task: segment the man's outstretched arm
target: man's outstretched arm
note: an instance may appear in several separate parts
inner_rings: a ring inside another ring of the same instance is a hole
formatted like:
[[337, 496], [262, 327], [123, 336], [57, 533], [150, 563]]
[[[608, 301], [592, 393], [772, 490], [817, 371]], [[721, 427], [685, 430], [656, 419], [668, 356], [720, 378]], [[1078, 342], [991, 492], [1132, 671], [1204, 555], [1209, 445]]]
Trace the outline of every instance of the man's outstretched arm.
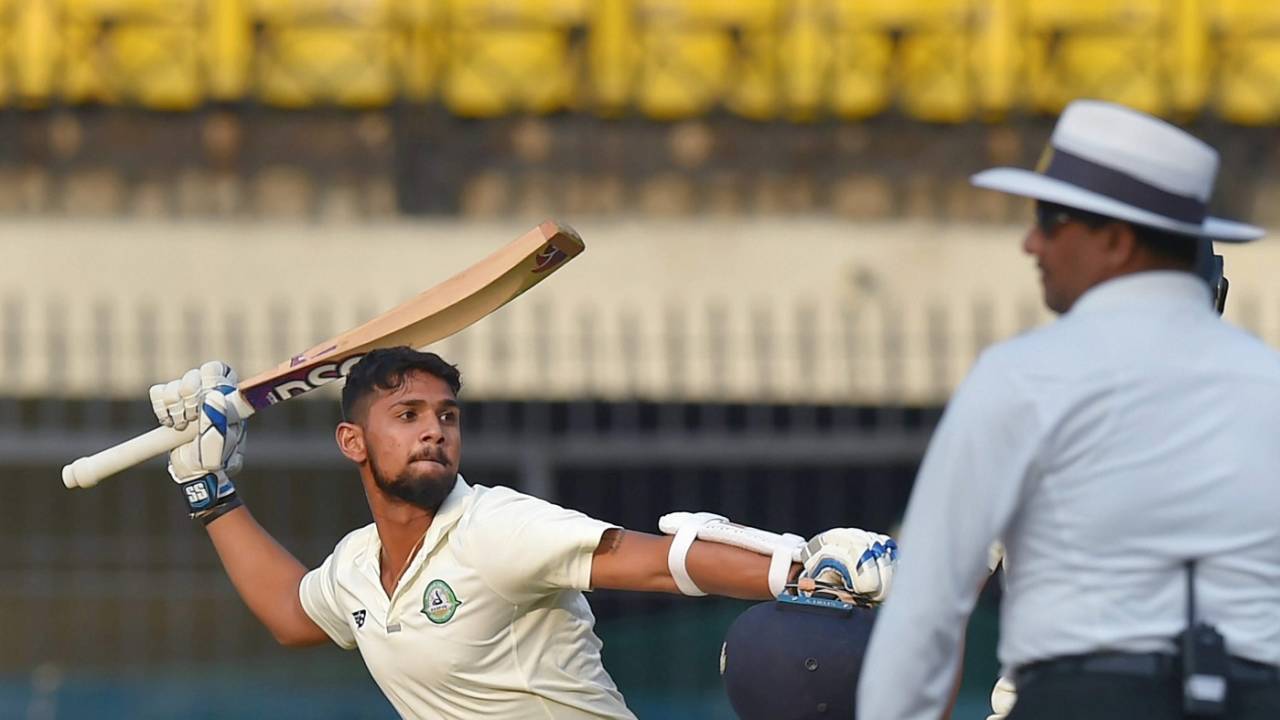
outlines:
[[[593, 588], [674, 593], [681, 592], [668, 568], [668, 554], [674, 538], [614, 528], [605, 531], [593, 556], [591, 582]], [[768, 600], [774, 597], [769, 588], [768, 577], [770, 557], [729, 545], [695, 540], [689, 550], [686, 562], [689, 574], [700, 589], [709, 594], [744, 599]], [[792, 578], [800, 569], [799, 563], [791, 563], [787, 575]]]
[[683, 517], [680, 523], [693, 523], [686, 531], [709, 539], [693, 539], [682, 553], [680, 532], [662, 536], [614, 528], [604, 532], [592, 558], [591, 587], [695, 595], [706, 594], [745, 599], [765, 600], [774, 598], [801, 573], [812, 582], [805, 592], [828, 590], [835, 596], [879, 602], [888, 592], [896, 559], [896, 545], [887, 537], [854, 529], [833, 529], [819, 535], [806, 544], [797, 536], [781, 536], [729, 523], [720, 517], [708, 514], [675, 513], [663, 519]]

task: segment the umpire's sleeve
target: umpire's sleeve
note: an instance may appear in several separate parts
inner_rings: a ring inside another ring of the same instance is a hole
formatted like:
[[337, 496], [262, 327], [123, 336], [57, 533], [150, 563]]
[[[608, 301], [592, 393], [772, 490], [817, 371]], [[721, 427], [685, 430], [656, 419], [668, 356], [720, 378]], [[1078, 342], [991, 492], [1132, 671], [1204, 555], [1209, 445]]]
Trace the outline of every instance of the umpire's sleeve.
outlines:
[[955, 681], [965, 624], [987, 571], [987, 550], [1012, 518], [1039, 443], [1040, 423], [1032, 395], [1018, 381], [1016, 367], [995, 350], [984, 354], [952, 399], [930, 443], [915, 484], [899, 539], [901, 551], [894, 587], [875, 625], [858, 687], [858, 717], [879, 720], [936, 720], [944, 714]]

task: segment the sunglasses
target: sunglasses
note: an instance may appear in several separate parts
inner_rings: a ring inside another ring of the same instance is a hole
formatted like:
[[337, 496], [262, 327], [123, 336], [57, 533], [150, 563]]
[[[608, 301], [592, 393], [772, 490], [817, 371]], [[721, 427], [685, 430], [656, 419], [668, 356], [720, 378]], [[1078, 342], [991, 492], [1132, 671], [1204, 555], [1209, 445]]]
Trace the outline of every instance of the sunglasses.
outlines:
[[1038, 201], [1035, 205], [1035, 222], [1042, 235], [1049, 238], [1061, 226], [1077, 219], [1066, 207]]

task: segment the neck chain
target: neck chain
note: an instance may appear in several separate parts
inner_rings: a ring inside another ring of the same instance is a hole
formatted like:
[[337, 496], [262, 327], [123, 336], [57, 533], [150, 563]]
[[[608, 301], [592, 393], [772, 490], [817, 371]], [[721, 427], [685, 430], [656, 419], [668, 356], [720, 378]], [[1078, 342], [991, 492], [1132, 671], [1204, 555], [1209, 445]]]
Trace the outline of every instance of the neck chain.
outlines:
[[427, 529], [411, 549], [402, 567], [396, 575], [392, 585], [392, 592], [398, 589], [399, 583], [402, 577], [409, 567], [417, 552], [421, 547], [425, 540], [425, 536], [430, 528]]

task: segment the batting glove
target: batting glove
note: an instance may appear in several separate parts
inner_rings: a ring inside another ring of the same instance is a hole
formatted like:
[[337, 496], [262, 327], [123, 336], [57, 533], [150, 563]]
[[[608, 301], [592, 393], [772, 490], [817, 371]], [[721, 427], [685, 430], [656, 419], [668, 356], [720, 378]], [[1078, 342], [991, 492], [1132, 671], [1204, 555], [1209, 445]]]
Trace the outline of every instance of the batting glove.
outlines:
[[198, 430], [196, 438], [169, 452], [168, 472], [180, 487], [192, 518], [202, 520], [205, 525], [241, 504], [230, 478], [238, 473], [243, 465], [243, 453], [246, 427], [229, 396], [236, 392], [237, 377], [235, 371], [220, 361], [211, 361], [171, 382], [151, 386], [150, 396], [154, 412], [162, 425], [182, 430], [194, 422]]
[[852, 528], [834, 528], [814, 536], [801, 550], [800, 559], [804, 567], [797, 584], [802, 594], [833, 597], [845, 601], [865, 604], [882, 602], [889, 593], [898, 555], [896, 542], [888, 536]]

